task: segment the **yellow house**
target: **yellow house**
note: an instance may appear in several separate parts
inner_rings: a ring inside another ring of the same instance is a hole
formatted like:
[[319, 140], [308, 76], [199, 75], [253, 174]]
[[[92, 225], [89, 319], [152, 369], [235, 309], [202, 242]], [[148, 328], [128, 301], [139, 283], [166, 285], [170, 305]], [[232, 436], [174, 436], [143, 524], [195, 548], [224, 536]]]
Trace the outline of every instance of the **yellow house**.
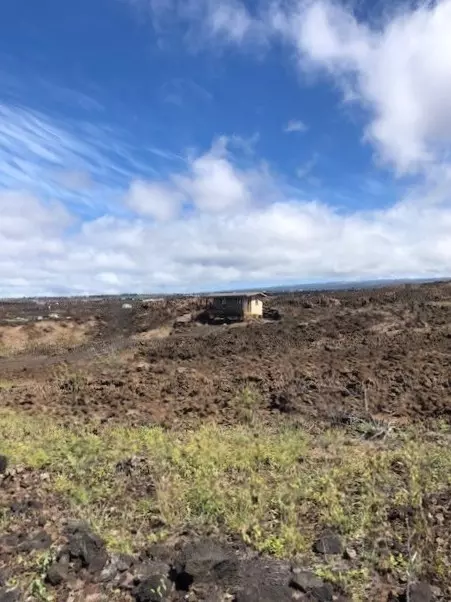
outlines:
[[212, 296], [209, 309], [213, 316], [218, 318], [241, 319], [241, 320], [252, 317], [263, 317], [263, 298], [266, 296], [262, 293], [256, 292], [239, 292], [235, 293], [225, 293]]

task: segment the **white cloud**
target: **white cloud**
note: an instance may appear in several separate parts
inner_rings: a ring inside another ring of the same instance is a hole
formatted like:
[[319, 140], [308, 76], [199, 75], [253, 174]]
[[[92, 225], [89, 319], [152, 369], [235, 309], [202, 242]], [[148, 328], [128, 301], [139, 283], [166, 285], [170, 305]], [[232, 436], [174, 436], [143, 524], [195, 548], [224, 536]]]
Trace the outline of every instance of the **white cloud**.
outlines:
[[69, 189], [76, 190], [90, 189], [93, 185], [93, 181], [89, 172], [81, 170], [70, 170], [68, 171], [63, 171], [58, 174], [58, 179], [61, 183], [61, 184]]
[[[251, 43], [260, 45], [267, 43], [267, 28], [265, 23], [252, 14], [241, 0], [125, 0], [141, 10], [145, 9], [150, 11], [155, 30], [160, 36], [164, 36], [173, 26], [176, 19], [181, 21], [187, 26], [186, 39], [192, 48], [197, 49], [207, 41], [219, 41], [229, 44], [238, 44]], [[215, 44], [215, 49], [219, 50], [219, 46]]]
[[142, 215], [152, 217], [160, 221], [165, 221], [174, 218], [179, 212], [183, 198], [182, 194], [174, 187], [168, 184], [147, 182], [140, 180], [135, 180], [131, 185], [125, 200], [128, 206], [136, 212]]
[[[138, 159], [134, 146], [130, 144], [125, 133], [108, 127], [83, 121], [59, 120], [48, 115], [19, 105], [0, 103], [0, 190], [24, 190], [41, 198], [57, 198], [61, 201], [74, 204], [97, 213], [114, 212], [117, 198], [133, 177], [146, 177], [156, 174], [147, 161]], [[148, 154], [161, 156], [165, 159], [180, 162], [180, 157], [158, 148], [150, 147], [144, 149]], [[102, 194], [98, 193], [101, 186]]]
[[0, 193], [0, 278], [0, 294], [22, 294], [37, 287], [41, 287], [44, 279], [50, 279], [65, 278], [62, 273], [48, 273], [44, 266], [45, 262], [64, 257], [65, 251], [64, 232], [74, 221], [65, 209], [58, 203], [44, 204], [30, 194], [14, 192]]
[[[284, 185], [283, 179], [273, 173], [236, 137], [221, 137], [205, 153], [187, 157], [184, 170], [176, 169], [164, 179], [134, 179], [123, 196], [124, 208], [81, 222], [60, 203], [48, 201], [48, 194], [12, 191], [0, 193], [0, 295], [53, 294], [137, 291], [186, 291], [230, 286], [314, 280], [447, 275], [451, 262], [451, 207], [443, 202], [449, 188], [451, 170], [444, 167], [434, 169], [433, 180], [442, 184], [431, 193], [430, 187], [384, 211], [354, 212], [346, 215], [323, 203], [311, 199]], [[36, 124], [29, 134], [39, 133], [39, 145], [46, 150], [44, 132]], [[21, 156], [18, 152], [6, 161], [0, 153], [0, 167], [10, 166]], [[81, 144], [75, 136], [71, 143], [74, 148]], [[6, 139], [11, 149], [11, 137], [10, 129]], [[46, 149], [56, 154], [58, 145]], [[29, 160], [30, 167], [40, 162]]]
[[[451, 261], [451, 208], [447, 205], [428, 204], [425, 199], [410, 199], [385, 210], [344, 214], [322, 203], [279, 191], [279, 199], [262, 205], [249, 187], [247, 192], [252, 196], [246, 204], [237, 203], [232, 211], [228, 205], [221, 211], [207, 211], [198, 207], [158, 223], [147, 213], [126, 219], [106, 215], [67, 230], [71, 218], [60, 205], [50, 206], [29, 195], [9, 194], [0, 196], [0, 206], [3, 217], [0, 227], [0, 295], [86, 293], [136, 291], [189, 291], [238, 285], [279, 283], [323, 279], [350, 279], [387, 277], [442, 276], [448, 274]], [[271, 183], [271, 176], [256, 167], [253, 177]], [[209, 190], [213, 198], [223, 185], [220, 178]]]
[[378, 28], [358, 21], [348, 9], [327, 0], [316, 0], [312, 2], [299, 2], [296, 9], [288, 12], [278, 10], [273, 12], [271, 26], [296, 47], [301, 69], [323, 69], [342, 87], [346, 99], [359, 102], [370, 114], [370, 122], [366, 131], [367, 138], [375, 144], [382, 158], [391, 163], [401, 172], [421, 169], [443, 159], [443, 153], [451, 147], [451, 37], [448, 32], [451, 21], [451, 0], [425, 4], [421, 8], [399, 11]]
[[286, 125], [284, 128], [284, 132], [288, 133], [297, 132], [304, 132], [308, 129], [307, 127], [302, 121], [298, 120], [290, 120]]
[[224, 2], [217, 2], [212, 0], [203, 3], [197, 2], [191, 2], [191, 7], [196, 7], [195, 10], [207, 11], [206, 24], [210, 31], [212, 36], [222, 36], [229, 40], [236, 42], [242, 42], [244, 38], [248, 35], [254, 25], [254, 21], [249, 14], [247, 10], [242, 3], [231, 0]]
[[126, 204], [137, 213], [143, 216], [149, 216], [161, 221], [176, 217], [182, 209], [183, 204], [189, 205], [196, 211], [207, 213], [223, 214], [242, 210], [258, 199], [261, 205], [271, 202], [277, 194], [275, 185], [263, 166], [245, 170], [236, 165], [228, 148], [230, 145], [249, 155], [251, 142], [237, 137], [220, 137], [213, 144], [210, 150], [200, 156], [194, 156], [187, 160], [186, 170], [170, 174], [167, 183], [137, 180], [132, 182], [126, 197]]
[[89, 204], [90, 200], [84, 193], [90, 188], [91, 174], [102, 162], [98, 146], [102, 140], [102, 136], [97, 131], [97, 144], [92, 145], [93, 132], [80, 136], [41, 113], [18, 106], [0, 104], [0, 189], [9, 190], [24, 190], [36, 196], [76, 201], [80, 204]]
[[178, 176], [176, 180], [179, 186], [192, 200], [195, 206], [201, 211], [214, 212], [218, 213], [233, 209], [239, 209], [247, 204], [250, 200], [250, 194], [247, 175], [234, 168], [233, 164], [228, 160], [224, 142], [220, 142], [217, 146], [212, 148], [210, 152], [193, 160], [191, 164], [191, 173], [187, 176]]
[[31, 195], [26, 193], [12, 192], [0, 192], [0, 235], [5, 239], [23, 239], [39, 237], [45, 238], [54, 234], [67, 226], [72, 221], [69, 214], [61, 204], [54, 202], [46, 204], [40, 203], [38, 199]]

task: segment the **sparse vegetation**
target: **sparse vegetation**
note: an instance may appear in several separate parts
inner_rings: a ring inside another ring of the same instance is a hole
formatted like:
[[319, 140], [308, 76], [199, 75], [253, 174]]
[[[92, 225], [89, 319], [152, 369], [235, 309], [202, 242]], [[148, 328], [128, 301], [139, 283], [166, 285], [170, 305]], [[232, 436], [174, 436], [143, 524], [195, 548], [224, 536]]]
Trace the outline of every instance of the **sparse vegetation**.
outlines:
[[[425, 508], [427, 497], [449, 490], [451, 478], [451, 453], [449, 449], [449, 434], [442, 425], [433, 432], [413, 427], [391, 433], [383, 442], [366, 441], [347, 429], [330, 429], [317, 437], [295, 428], [272, 429], [259, 423], [228, 428], [210, 424], [190, 432], [176, 433], [157, 428], [106, 428], [97, 434], [87, 430], [71, 430], [4, 412], [0, 417], [0, 452], [10, 457], [14, 464], [48, 473], [52, 489], [62, 496], [61, 503], [70, 507], [72, 514], [88, 521], [104, 536], [112, 549], [129, 551], [149, 540], [162, 539], [186, 526], [201, 530], [211, 528], [238, 535], [257, 550], [281, 557], [299, 556], [314, 566], [318, 575], [340, 584], [354, 593], [354, 600], [362, 600], [376, 570], [389, 571], [401, 579], [409, 580], [445, 565], [447, 560], [433, 544], [430, 518]], [[320, 564], [310, 551], [315, 538], [325, 527], [337, 531], [347, 544], [358, 551], [357, 563], [339, 567], [326, 557]], [[129, 458], [140, 458], [124, 473], [120, 463]], [[405, 519], [393, 520], [393, 514], [408, 511]]]

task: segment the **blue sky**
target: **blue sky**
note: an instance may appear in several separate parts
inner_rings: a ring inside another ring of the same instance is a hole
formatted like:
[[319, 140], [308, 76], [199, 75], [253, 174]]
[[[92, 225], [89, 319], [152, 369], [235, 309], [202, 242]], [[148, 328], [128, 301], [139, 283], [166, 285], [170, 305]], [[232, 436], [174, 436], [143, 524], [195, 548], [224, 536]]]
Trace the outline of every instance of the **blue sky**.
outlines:
[[0, 295], [106, 292], [181, 291], [293, 282], [449, 275], [451, 252], [450, 228], [451, 50], [447, 26], [451, 20], [451, 0], [418, 7], [407, 3], [356, 5], [317, 0], [274, 2], [263, 0], [83, 0], [76, 2], [13, 0], [0, 8]]

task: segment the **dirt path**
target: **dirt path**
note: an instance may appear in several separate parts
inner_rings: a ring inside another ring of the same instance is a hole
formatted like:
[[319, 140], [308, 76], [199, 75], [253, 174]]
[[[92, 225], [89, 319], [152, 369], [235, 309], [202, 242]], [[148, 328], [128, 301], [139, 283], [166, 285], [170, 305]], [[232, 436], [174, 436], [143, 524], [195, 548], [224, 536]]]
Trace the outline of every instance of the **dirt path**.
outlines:
[[103, 341], [89, 344], [72, 350], [68, 350], [62, 353], [52, 350], [55, 355], [47, 354], [26, 354], [0, 359], [0, 372], [19, 372], [25, 369], [32, 370], [36, 368], [55, 365], [65, 363], [74, 363], [78, 361], [88, 361], [98, 357], [106, 356], [112, 353], [138, 346], [138, 342], [132, 340], [127, 338], [121, 338], [109, 341]]
[[108, 340], [102, 340], [91, 342], [63, 352], [59, 349], [49, 347], [49, 353], [24, 353], [4, 358], [0, 358], [0, 372], [20, 372], [24, 370], [33, 370], [37, 368], [50, 366], [60, 364], [72, 364], [78, 362], [83, 362], [110, 355], [122, 351], [139, 348], [142, 343], [166, 338], [173, 332], [171, 327], [166, 326], [159, 328], [151, 329], [142, 333], [137, 334], [132, 337], [118, 337]]

